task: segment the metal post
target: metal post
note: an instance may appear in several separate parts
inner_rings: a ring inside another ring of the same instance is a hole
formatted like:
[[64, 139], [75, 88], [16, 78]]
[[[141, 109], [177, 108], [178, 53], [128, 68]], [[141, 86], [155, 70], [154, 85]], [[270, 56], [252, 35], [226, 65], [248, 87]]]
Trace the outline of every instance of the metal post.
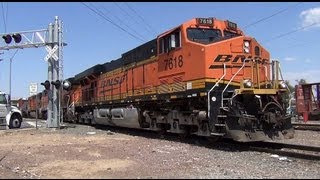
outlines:
[[[2, 59], [0, 59], [0, 62], [4, 60]], [[2, 52], [1, 54], [3, 54]]]
[[275, 61], [275, 84], [274, 88], [277, 89], [278, 89], [279, 81], [279, 61]]
[[[52, 117], [52, 113], [53, 113], [52, 109], [53, 105], [52, 98], [52, 87], [50, 86], [51, 87], [48, 91], [48, 99], [47, 116], [47, 127], [51, 127], [53, 126]], [[48, 81], [51, 82], [52, 80], [52, 75], [53, 67], [51, 59], [53, 59], [51, 58], [49, 59], [48, 60]], [[48, 27], [48, 43], [52, 43], [53, 39], [53, 26], [51, 22]], [[50, 46], [52, 46], [51, 44]]]
[[11, 107], [11, 74], [12, 62], [12, 58], [10, 58], [10, 62], [9, 73], [9, 98], [8, 100], [9, 104], [10, 109]]
[[39, 114], [38, 107], [38, 96], [36, 92], [36, 129], [38, 129], [38, 125], [37, 127], [38, 123], [38, 112]]
[[274, 89], [276, 87], [275, 80], [275, 70], [276, 72], [275, 64], [275, 60], [272, 60], [272, 65], [271, 63], [272, 72], [271, 70], [272, 74], [272, 85]]
[[[60, 106], [59, 98], [59, 90], [52, 86], [53, 92], [53, 119], [54, 123], [53, 126], [55, 127], [59, 127], [60, 123], [60, 115], [58, 114]], [[55, 52], [58, 58], [59, 56], [59, 32], [58, 16], [56, 16], [53, 30], [53, 42], [54, 46], [58, 45], [58, 49]], [[50, 58], [52, 62], [53, 66], [53, 72], [52, 74], [53, 78], [52, 78], [54, 82], [58, 80], [59, 80], [59, 59], [57, 60]]]
[[[62, 23], [60, 19], [58, 22], [59, 27], [58, 30], [59, 30], [58, 35], [59, 35], [58, 39], [59, 43], [58, 42], [59, 49], [58, 54], [59, 52], [59, 68], [59, 78], [61, 83], [63, 83], [63, 52], [63, 47], [62, 30]], [[59, 91], [59, 101], [60, 105], [59, 106], [60, 124], [62, 125], [63, 123], [63, 106], [61, 102], [62, 102], [63, 88], [61, 84]]]
[[316, 108], [320, 108], [320, 84], [317, 84], [316, 87], [317, 99], [317, 103], [318, 107]]
[[11, 79], [12, 65], [12, 61], [14, 57], [18, 51], [18, 48], [10, 59], [10, 63], [9, 76], [9, 104], [11, 109], [11, 103], [12, 105], [11, 100], [11, 85], [12, 77]]

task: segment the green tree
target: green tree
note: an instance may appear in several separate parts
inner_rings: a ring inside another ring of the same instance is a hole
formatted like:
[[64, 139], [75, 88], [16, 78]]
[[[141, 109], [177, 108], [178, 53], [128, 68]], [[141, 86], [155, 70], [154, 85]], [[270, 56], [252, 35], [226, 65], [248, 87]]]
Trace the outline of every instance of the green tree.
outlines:
[[299, 85], [306, 84], [308, 82], [304, 79], [299, 79], [301, 80], [296, 80], [297, 84]]
[[285, 92], [287, 93], [282, 94], [282, 101], [283, 101], [285, 105], [285, 109], [287, 109], [289, 106], [289, 100], [291, 99], [295, 92], [295, 88], [294, 86], [290, 84], [289, 80], [285, 80], [285, 84], [286, 84], [289, 90], [290, 91]]
[[291, 93], [295, 92], [295, 87], [294, 86], [290, 84], [289, 80], [285, 80], [285, 84], [289, 87], [287, 88], [289, 89]]

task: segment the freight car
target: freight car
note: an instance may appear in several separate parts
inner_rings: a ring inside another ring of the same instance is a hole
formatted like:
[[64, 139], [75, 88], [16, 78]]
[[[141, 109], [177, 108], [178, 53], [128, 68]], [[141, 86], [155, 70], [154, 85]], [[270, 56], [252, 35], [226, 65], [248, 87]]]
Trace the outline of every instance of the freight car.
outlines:
[[69, 79], [72, 85], [71, 91], [64, 92], [64, 114], [65, 121], [73, 121], [77, 123], [98, 124], [117, 126], [183, 134], [193, 134], [213, 138], [228, 137], [240, 142], [255, 141], [262, 141], [270, 138], [279, 137], [292, 138], [294, 133], [291, 123], [291, 116], [286, 114], [286, 109], [281, 97], [287, 90], [286, 85], [279, 75], [279, 61], [270, 61], [270, 53], [258, 43], [256, 39], [245, 35], [237, 26], [237, 24], [227, 20], [219, 20], [215, 18], [195, 18], [161, 34], [154, 39], [125, 53], [118, 59], [93, 66]]
[[302, 116], [304, 121], [313, 120], [320, 120], [320, 83], [307, 83], [309, 84], [296, 85], [295, 88], [295, 97], [297, 106], [296, 107], [296, 111], [298, 116]]
[[28, 116], [28, 99], [22, 98], [18, 99], [18, 101], [17, 106], [20, 111], [21, 111], [22, 115], [23, 118], [27, 118]]

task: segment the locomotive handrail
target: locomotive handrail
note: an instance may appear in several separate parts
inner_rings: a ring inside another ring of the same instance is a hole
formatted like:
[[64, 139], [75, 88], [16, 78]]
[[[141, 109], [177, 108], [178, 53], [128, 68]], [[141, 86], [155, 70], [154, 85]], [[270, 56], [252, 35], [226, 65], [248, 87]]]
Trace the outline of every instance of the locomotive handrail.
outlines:
[[267, 87], [267, 85], [270, 81], [267, 74], [267, 66], [265, 65], [263, 65], [265, 71], [265, 75], [266, 81], [267, 79], [265, 86], [266, 84], [266, 89]]
[[[279, 62], [278, 70], [280, 74], [281, 80], [284, 81], [282, 73], [280, 66], [280, 64]], [[288, 84], [286, 87], [289, 93], [290, 95], [291, 93], [291, 92], [288, 86]]]
[[69, 110], [71, 111], [73, 115], [75, 114], [74, 109], [75, 102], [73, 101], [70, 105], [69, 107], [68, 105]]
[[231, 82], [231, 80], [232, 82], [234, 78], [245, 66], [246, 61], [249, 61], [251, 59], [245, 59], [242, 66], [240, 67], [238, 71], [234, 74], [225, 87], [221, 94], [221, 107], [223, 107], [223, 99], [224, 101], [223, 95], [225, 91]]
[[210, 119], [210, 94], [213, 89], [217, 86], [218, 86], [219, 82], [223, 79], [221, 78], [224, 78], [226, 74], [226, 65], [227, 64], [223, 63], [223, 68], [224, 66], [223, 71], [223, 75], [221, 77], [215, 84], [208, 92], [208, 116]]

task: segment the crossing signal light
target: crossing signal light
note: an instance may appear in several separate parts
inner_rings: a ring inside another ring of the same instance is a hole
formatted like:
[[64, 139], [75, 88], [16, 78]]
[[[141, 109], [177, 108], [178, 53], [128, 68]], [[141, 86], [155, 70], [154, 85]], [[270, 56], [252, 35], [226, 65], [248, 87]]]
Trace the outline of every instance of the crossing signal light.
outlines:
[[46, 90], [49, 90], [50, 88], [50, 82], [47, 80], [43, 83], [40, 84], [44, 86]]
[[22, 39], [22, 36], [20, 34], [16, 33], [17, 34], [13, 34], [12, 36], [15, 42], [16, 43], [20, 43]]
[[66, 80], [64, 80], [63, 83], [63, 89], [67, 91], [68, 91], [72, 88], [70, 87], [72, 86], [70, 81]]
[[60, 80], [55, 80], [57, 81], [53, 81], [50, 83], [54, 85], [56, 89], [59, 89], [61, 85], [61, 84]]
[[7, 44], [10, 44], [12, 40], [12, 39], [11, 35], [3, 35], [2, 37]]
[[13, 38], [15, 43], [20, 43], [22, 39], [22, 38], [21, 34], [17, 33], [16, 33], [11, 36], [10, 34], [4, 35], [2, 37], [4, 40], [6, 44], [10, 44], [12, 42], [12, 38]]

